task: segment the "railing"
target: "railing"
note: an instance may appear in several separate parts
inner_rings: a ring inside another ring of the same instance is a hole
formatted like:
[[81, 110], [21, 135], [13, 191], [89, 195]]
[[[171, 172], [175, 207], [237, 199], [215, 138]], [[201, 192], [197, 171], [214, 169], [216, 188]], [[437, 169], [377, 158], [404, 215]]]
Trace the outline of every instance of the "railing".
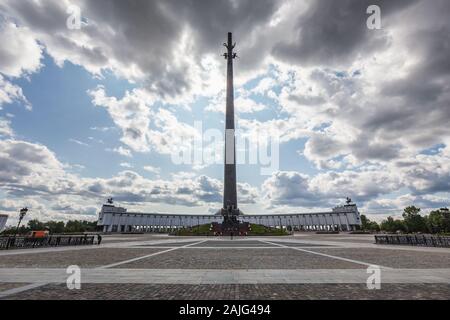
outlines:
[[376, 244], [381, 244], [404, 245], [420, 246], [435, 247], [450, 247], [450, 236], [443, 236], [421, 235], [376, 235], [375, 238]]
[[97, 236], [97, 243], [101, 241], [98, 235], [85, 235], [78, 236], [58, 235], [56, 236], [50, 236], [41, 238], [37, 238], [20, 236], [12, 236], [0, 237], [0, 250], [12, 249], [27, 248], [47, 247], [70, 246], [93, 245]]

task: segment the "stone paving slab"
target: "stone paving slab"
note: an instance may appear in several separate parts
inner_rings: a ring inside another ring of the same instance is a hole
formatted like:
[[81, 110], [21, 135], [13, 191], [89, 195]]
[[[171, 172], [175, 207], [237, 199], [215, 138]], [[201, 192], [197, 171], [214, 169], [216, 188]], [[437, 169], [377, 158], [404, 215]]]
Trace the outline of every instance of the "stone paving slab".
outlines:
[[275, 244], [280, 244], [289, 247], [306, 247], [310, 248], [315, 247], [329, 247], [329, 245], [317, 244], [313, 244], [305, 242], [285, 242], [269, 241]]
[[136, 247], [181, 247], [187, 245], [193, 244], [199, 241], [187, 242], [166, 242], [160, 241], [162, 242], [147, 244], [142, 244], [134, 246]]
[[370, 239], [350, 239], [352, 238], [340, 239], [335, 238], [331, 239], [323, 239], [326, 241], [333, 241], [347, 243], [357, 243], [362, 244], [360, 243], [369, 244], [375, 244], [375, 240], [374, 238]]
[[138, 234], [134, 235], [126, 234], [123, 235], [119, 234], [110, 234], [106, 235], [103, 235], [102, 241], [109, 242], [116, 242], [137, 241], [147, 241], [164, 240], [162, 241], [169, 240], [178, 240], [182, 239], [182, 237], [170, 236], [163, 234]]
[[198, 248], [198, 249], [188, 248], [190, 249], [180, 249], [157, 256], [129, 263], [119, 266], [119, 268], [154, 269], [262, 269], [353, 269], [364, 268], [364, 266], [350, 262], [338, 260], [309, 253], [301, 252], [286, 248], [279, 248], [255, 250], [243, 249], [227, 249], [226, 252], [219, 250]]
[[450, 266], [450, 249], [446, 252], [431, 252], [411, 250], [380, 249], [362, 248], [325, 249], [318, 248], [316, 249], [310, 249], [311, 251], [329, 254], [355, 260], [362, 260], [377, 265], [381, 265], [394, 268], [411, 268], [415, 269], [426, 268], [446, 268]]
[[2, 283], [0, 280], [0, 292], [1, 292], [16, 288], [21, 287], [27, 284], [28, 283], [17, 282], [19, 283], [12, 283], [6, 282], [8, 283]]
[[341, 234], [337, 235], [333, 234], [328, 235], [314, 234], [295, 234], [293, 238], [300, 240], [308, 240], [327, 241], [346, 242], [371, 243], [375, 243], [374, 235], [359, 235]]
[[388, 300], [419, 299], [446, 300], [450, 299], [450, 286], [446, 284], [383, 284], [380, 290], [368, 290], [365, 284], [245, 284], [223, 285], [180, 285], [174, 284], [170, 285], [162, 284], [83, 284], [81, 290], [68, 290], [65, 285], [52, 284], [3, 298], [14, 300], [75, 300], [79, 299], [104, 300], [229, 300], [245, 299], [250, 300], [256, 299], [261, 300], [309, 300], [313, 299], [330, 300], [354, 299], [361, 300]]
[[[81, 268], [81, 283], [118, 283], [153, 284], [157, 283], [164, 284], [277, 284], [287, 283], [289, 284], [306, 283], [366, 283], [368, 278], [373, 273], [369, 273], [364, 269], [274, 269], [255, 269], [239, 270], [217, 269], [122, 269], [99, 269]], [[382, 283], [445, 283], [450, 284], [450, 269], [381, 269], [380, 274]], [[0, 269], [0, 283], [4, 282], [19, 283], [64, 283], [68, 276], [65, 269], [45, 269], [13, 268], [11, 269]]]
[[256, 240], [244, 240], [246, 241], [238, 240], [229, 241], [225, 240], [211, 240], [213, 241], [208, 241], [192, 246], [193, 247], [267, 247], [267, 244], [264, 243]]
[[0, 268], [9, 268], [13, 267], [22, 268], [35, 268], [42, 267], [51, 268], [66, 267], [70, 265], [77, 265], [81, 267], [96, 267], [134, 258], [161, 251], [161, 249], [120, 248], [99, 248], [97, 249], [92, 249], [65, 251], [38, 253], [20, 254], [16, 255], [0, 256]]
[[[0, 292], [25, 286], [28, 280], [40, 280], [34, 277], [39, 271], [51, 278], [61, 272], [61, 281], [67, 276], [64, 272], [68, 265], [76, 264], [89, 273], [92, 268], [108, 265], [115, 269], [96, 270], [103, 279], [124, 283], [97, 284], [84, 282], [82, 291], [69, 291], [64, 284], [46, 285], [6, 297], [16, 299], [203, 299], [450, 299], [450, 286], [447, 272], [436, 268], [450, 268], [450, 249], [436, 248], [379, 246], [372, 244], [372, 235], [325, 235], [305, 234], [283, 237], [273, 237], [237, 238], [232, 241], [227, 237], [210, 239], [203, 237], [173, 237], [147, 234], [143, 235], [118, 235], [104, 236], [102, 246], [82, 248], [55, 248], [24, 250], [17, 250], [13, 253], [0, 252]], [[367, 266], [347, 261], [339, 260], [338, 257], [394, 268], [404, 268], [410, 270], [382, 269], [382, 290], [367, 290], [365, 285], [355, 283], [313, 284], [303, 283], [314, 279], [322, 281], [351, 281], [355, 277], [363, 283]], [[397, 281], [447, 282], [448, 283], [389, 284], [390, 279], [396, 272]], [[127, 260], [159, 252], [165, 253], [131, 262]], [[35, 274], [19, 268], [38, 268]], [[195, 246], [180, 248], [202, 240], [207, 240]], [[309, 251], [330, 255], [335, 257], [320, 256]], [[177, 283], [180, 279], [185, 282], [192, 281], [188, 284]], [[273, 242], [275, 247], [270, 244], [258, 240]], [[47, 268], [60, 268], [52, 272]], [[7, 279], [2, 283], [2, 273]], [[113, 265], [121, 262], [127, 262], [122, 265]], [[332, 245], [336, 247], [324, 248]], [[22, 271], [26, 273], [20, 277]]]

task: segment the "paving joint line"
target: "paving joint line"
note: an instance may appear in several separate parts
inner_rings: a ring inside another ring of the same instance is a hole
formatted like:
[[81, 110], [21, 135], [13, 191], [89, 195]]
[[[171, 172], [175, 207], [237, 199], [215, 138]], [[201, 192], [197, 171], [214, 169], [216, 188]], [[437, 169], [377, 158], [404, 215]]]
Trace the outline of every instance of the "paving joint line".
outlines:
[[[151, 254], [131, 259], [116, 263], [111, 264], [104, 266], [93, 268], [96, 269], [106, 269], [114, 267], [120, 265], [132, 262], [151, 257], [161, 254], [192, 246], [193, 245], [200, 244], [208, 240], [203, 240], [183, 246], [161, 251]], [[0, 292], [0, 299], [4, 298], [11, 295], [21, 293], [29, 290], [38, 288], [50, 284], [48, 283], [33, 283], [25, 286], [20, 287]]]
[[344, 258], [344, 257], [335, 256], [322, 253], [303, 249], [296, 247], [291, 247], [263, 240], [258, 240], [264, 243], [275, 245], [279, 246], [280, 247], [292, 249], [297, 251], [309, 253], [334, 259], [339, 260], [345, 261], [357, 264], [368, 266], [377, 266], [383, 269], [391, 270], [395, 268], [383, 266], [376, 264], [369, 263], [362, 261]]
[[200, 244], [208, 240], [203, 240], [198, 242], [189, 244], [184, 246], [173, 247], [166, 250], [160, 251], [147, 255], [119, 262], [111, 264], [104, 266], [98, 267], [95, 269], [105, 269], [114, 267], [132, 262], [133, 262], [151, 257], [162, 254], [180, 249], [187, 248], [194, 245]]
[[[282, 283], [288, 284], [301, 283], [367, 283], [367, 272], [363, 269], [287, 269], [283, 270], [277, 269], [238, 269], [234, 270], [224, 269], [123, 269], [117, 268], [104, 270], [94, 269], [84, 269], [83, 284], [118, 284], [122, 283], [135, 284], [220, 284], [253, 283], [277, 284]], [[396, 269], [384, 271], [383, 282], [388, 283], [450, 283], [450, 268], [444, 269]], [[27, 277], [28, 284], [35, 282], [42, 277], [49, 283], [61, 283], [65, 277], [65, 269], [53, 269], [39, 269], [40, 274], [34, 273], [35, 270], [29, 269], [22, 270], [10, 269], [5, 270], [7, 275], [14, 277]], [[191, 275], [186, 278], [186, 274]]]

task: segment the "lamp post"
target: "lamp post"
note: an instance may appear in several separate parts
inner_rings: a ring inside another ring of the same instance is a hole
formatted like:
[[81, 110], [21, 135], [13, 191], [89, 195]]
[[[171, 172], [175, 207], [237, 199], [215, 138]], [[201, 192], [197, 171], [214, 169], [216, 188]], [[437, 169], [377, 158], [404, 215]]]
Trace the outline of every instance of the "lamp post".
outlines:
[[198, 215], [197, 220], [197, 224], [198, 234], [200, 231], [200, 218]]
[[17, 233], [18, 235], [20, 225], [23, 219], [27, 213], [28, 212], [28, 208], [22, 208], [20, 211], [19, 217], [19, 221], [17, 227], [15, 236], [17, 236]]

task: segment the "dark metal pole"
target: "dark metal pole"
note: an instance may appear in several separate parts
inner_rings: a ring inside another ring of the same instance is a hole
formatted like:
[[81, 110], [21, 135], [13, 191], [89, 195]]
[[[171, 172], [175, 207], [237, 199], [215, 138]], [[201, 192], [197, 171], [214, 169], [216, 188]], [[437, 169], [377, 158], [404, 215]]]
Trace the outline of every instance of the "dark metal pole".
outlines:
[[16, 238], [19, 231], [19, 228], [22, 221], [28, 211], [28, 208], [24, 208], [20, 210], [19, 219], [19, 220], [16, 230], [15, 236]]
[[19, 231], [19, 227], [21, 223], [22, 219], [23, 218], [19, 218], [19, 220], [18, 224], [16, 228], [15, 237], [17, 237]]

